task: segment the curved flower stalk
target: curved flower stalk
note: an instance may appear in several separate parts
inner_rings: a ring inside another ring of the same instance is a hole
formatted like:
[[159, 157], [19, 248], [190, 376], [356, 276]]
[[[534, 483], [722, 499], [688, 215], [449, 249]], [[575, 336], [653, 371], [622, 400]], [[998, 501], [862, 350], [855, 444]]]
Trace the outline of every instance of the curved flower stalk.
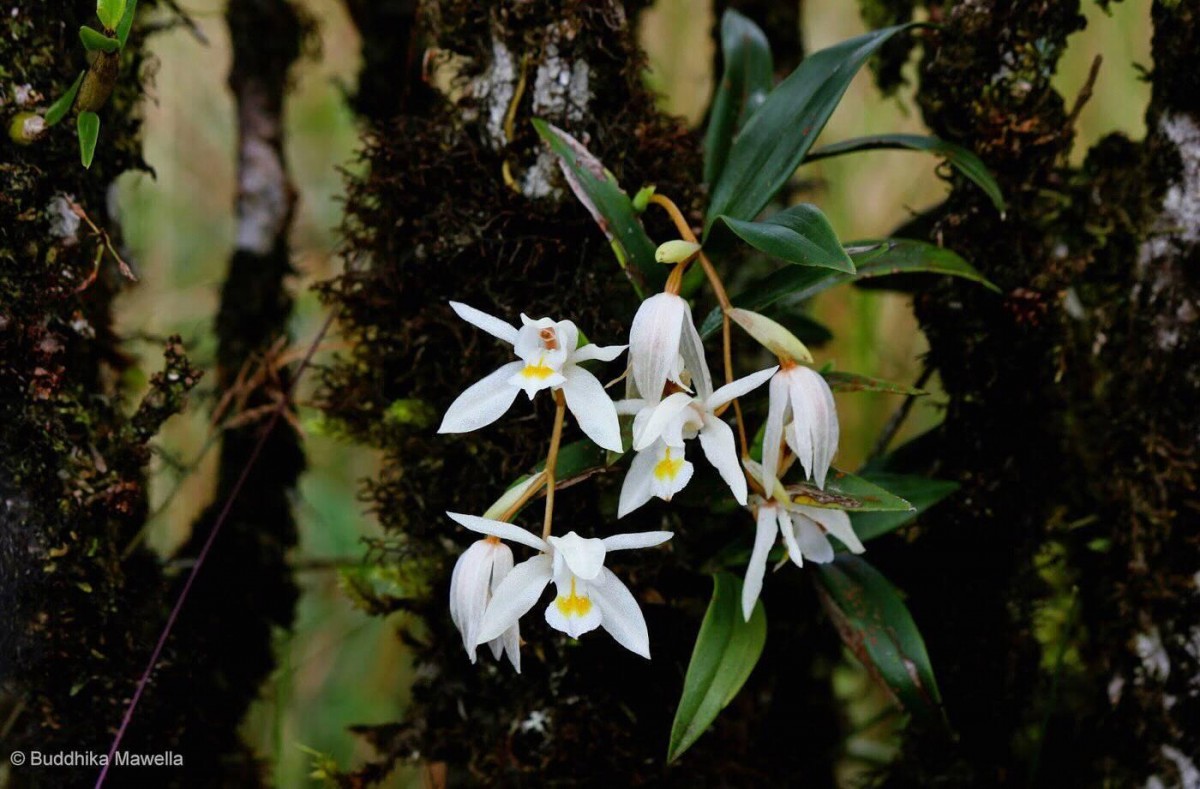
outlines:
[[733, 430], [716, 415], [726, 404], [762, 385], [779, 369], [774, 367], [755, 372], [713, 391], [704, 389], [704, 382], [709, 380], [707, 366], [702, 357], [697, 363], [702, 373], [697, 382], [697, 393], [674, 392], [655, 405], [638, 400], [622, 402], [622, 410], [638, 408], [633, 427], [633, 449], [638, 451], [623, 484], [617, 517], [622, 517], [646, 503], [653, 495], [668, 500], [686, 485], [691, 476], [691, 464], [684, 460], [684, 442], [698, 437], [705, 455], [729, 487], [739, 504], [747, 503], [747, 484], [741, 466]]
[[[742, 605], [744, 617], [748, 622], [762, 588], [769, 553], [778, 535], [785, 546], [787, 556], [796, 566], [801, 567], [805, 559], [818, 564], [833, 562], [835, 552], [828, 535], [832, 534], [854, 554], [864, 553], [865, 548], [854, 531], [848, 515], [844, 510], [814, 507], [795, 503], [779, 481], [774, 480], [763, 497], [755, 496], [750, 506], [756, 509], [756, 535], [743, 586]], [[745, 461], [746, 468], [755, 479], [764, 481], [767, 469], [752, 461]]]
[[[451, 618], [463, 637], [463, 643], [472, 663], [476, 662], [477, 641], [476, 637], [486, 608], [497, 588], [513, 567], [513, 555], [511, 549], [494, 536], [472, 543], [458, 559], [451, 576], [450, 597]], [[515, 624], [496, 637], [486, 642], [497, 661], [505, 653], [516, 670], [520, 672], [519, 627]]]
[[628, 346], [598, 346], [591, 343], [578, 348], [579, 331], [573, 322], [542, 318], [536, 321], [522, 314], [522, 327], [518, 329], [507, 322], [459, 302], [450, 302], [450, 306], [463, 319], [499, 339], [512, 345], [518, 360], [508, 363], [465, 390], [449, 407], [439, 428], [439, 433], [460, 433], [472, 431], [490, 424], [506, 413], [521, 390], [531, 399], [542, 389], [562, 390], [567, 405], [585, 434], [601, 447], [618, 452], [622, 450], [619, 426], [614, 405], [598, 379], [579, 364], [588, 360], [612, 361]]
[[575, 638], [598, 627], [607, 630], [619, 644], [646, 658], [650, 657], [648, 633], [644, 617], [632, 593], [604, 564], [607, 551], [654, 547], [672, 538], [672, 532], [661, 531], [621, 534], [599, 539], [586, 539], [573, 531], [562, 537], [551, 536], [544, 540], [513, 524], [457, 513], [447, 513], [453, 520], [473, 531], [523, 544], [538, 551], [538, 555], [516, 565], [494, 590], [475, 633], [476, 644], [488, 643], [515, 628], [520, 618], [536, 605], [546, 586], [553, 580], [558, 594], [545, 610], [546, 621], [553, 627]]

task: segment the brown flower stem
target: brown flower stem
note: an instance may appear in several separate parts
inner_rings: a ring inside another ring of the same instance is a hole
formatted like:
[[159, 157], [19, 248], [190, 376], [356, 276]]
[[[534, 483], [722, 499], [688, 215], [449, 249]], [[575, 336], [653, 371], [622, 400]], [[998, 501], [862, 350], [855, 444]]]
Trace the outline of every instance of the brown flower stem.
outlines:
[[556, 484], [555, 473], [565, 413], [566, 405], [564, 396], [560, 390], [554, 390], [556, 409], [552, 435], [545, 468], [546, 502], [542, 536], [544, 540], [551, 535], [555, 488]]

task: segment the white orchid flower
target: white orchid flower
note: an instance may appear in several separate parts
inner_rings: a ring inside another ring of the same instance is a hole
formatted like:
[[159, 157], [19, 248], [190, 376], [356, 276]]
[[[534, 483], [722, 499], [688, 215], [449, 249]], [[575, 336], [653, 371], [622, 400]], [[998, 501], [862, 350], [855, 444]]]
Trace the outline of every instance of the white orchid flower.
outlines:
[[[486, 607], [497, 588], [513, 567], [513, 555], [511, 549], [497, 538], [490, 537], [472, 544], [457, 560], [451, 577], [450, 596], [450, 609], [453, 622], [463, 636], [463, 644], [473, 664], [476, 660], [477, 642], [476, 638]], [[519, 645], [520, 641], [518, 626], [514, 625], [486, 643], [498, 661], [505, 652], [518, 673], [520, 669]]]
[[684, 441], [698, 437], [705, 456], [729, 487], [739, 504], [747, 504], [747, 487], [732, 429], [715, 414], [724, 405], [765, 383], [779, 368], [773, 367], [753, 373], [713, 391], [704, 389], [708, 369], [701, 358], [700, 369], [706, 374], [697, 380], [697, 393], [674, 392], [655, 405], [640, 400], [622, 401], [621, 410], [639, 409], [633, 425], [633, 449], [637, 451], [623, 484], [619, 502], [618, 517], [622, 517], [646, 503], [653, 496], [668, 500], [686, 485], [692, 474], [692, 466], [684, 458]]
[[763, 444], [764, 489], [772, 490], [780, 457], [781, 441], [785, 441], [799, 460], [807, 475], [822, 489], [838, 444], [839, 427], [833, 395], [824, 377], [809, 367], [793, 364], [783, 366], [771, 381], [769, 391], [769, 404]]
[[[764, 498], [756, 496], [753, 504], [757, 509], [756, 535], [743, 586], [742, 603], [744, 617], [748, 622], [762, 588], [768, 556], [777, 534], [781, 537], [788, 557], [797, 566], [802, 566], [805, 559], [820, 564], [830, 563], [836, 553], [827, 535], [831, 534], [836, 537], [853, 553], [863, 553], [865, 548], [854, 531], [848, 515], [844, 510], [814, 507], [796, 503], [777, 480], [769, 487], [763, 487], [769, 494]], [[751, 461], [745, 461], [746, 468], [756, 479], [763, 480], [766, 469]]]
[[614, 405], [598, 379], [578, 364], [588, 360], [612, 361], [628, 346], [598, 346], [591, 343], [577, 348], [579, 333], [574, 323], [568, 320], [556, 322], [549, 318], [533, 320], [522, 313], [523, 326], [519, 329], [500, 319], [458, 302], [449, 304], [461, 318], [513, 346], [518, 360], [508, 363], [468, 388], [449, 407], [439, 428], [439, 433], [462, 433], [478, 429], [494, 422], [508, 410], [521, 390], [531, 399], [542, 389], [560, 389], [565, 397], [566, 404], [589, 439], [605, 449], [621, 452], [620, 430]]
[[640, 396], [652, 405], [661, 401], [665, 384], [671, 380], [682, 388], [689, 388], [681, 376], [682, 369], [686, 368], [691, 374], [693, 384], [699, 389], [712, 392], [711, 378], [704, 356], [702, 341], [692, 319], [690, 307], [679, 295], [663, 292], [646, 299], [640, 306], [632, 322], [630, 334], [630, 363], [633, 382]]
[[516, 565], [494, 591], [475, 636], [477, 643], [487, 643], [507, 632], [537, 603], [547, 585], [553, 580], [558, 594], [545, 611], [546, 622], [553, 627], [575, 638], [598, 627], [606, 629], [620, 645], [646, 658], [650, 658], [648, 633], [644, 617], [632, 592], [603, 564], [608, 551], [651, 547], [664, 543], [673, 536], [671, 532], [659, 531], [615, 535], [601, 539], [586, 539], [573, 531], [562, 537], [551, 536], [545, 540], [515, 525], [464, 514], [448, 513], [450, 517], [468, 529], [526, 545], [539, 551], [538, 555]]

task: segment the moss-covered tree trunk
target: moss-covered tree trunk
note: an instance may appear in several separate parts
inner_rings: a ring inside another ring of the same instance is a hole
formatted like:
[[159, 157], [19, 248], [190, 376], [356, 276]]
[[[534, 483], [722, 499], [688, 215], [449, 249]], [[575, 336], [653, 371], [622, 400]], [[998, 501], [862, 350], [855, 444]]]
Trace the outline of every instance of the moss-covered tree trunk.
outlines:
[[1116, 135], [1097, 143], [1080, 169], [1065, 164], [1073, 139], [1070, 98], [1057, 95], [1049, 83], [1068, 36], [1083, 25], [1077, 1], [936, 3], [930, 8], [946, 26], [926, 36], [917, 98], [933, 132], [974, 149], [998, 176], [1011, 206], [1002, 217], [967, 183], [958, 183], [946, 203], [910, 227], [962, 253], [1004, 290], [1002, 297], [946, 281], [916, 294], [916, 309], [931, 346], [928, 361], [940, 374], [949, 398], [945, 424], [910, 453], [913, 464], [962, 481], [963, 491], [933, 512], [908, 537], [872, 551], [907, 592], [937, 670], [954, 738], [939, 730], [910, 732], [903, 759], [890, 776], [893, 785], [1191, 785], [1196, 779], [1200, 606], [1195, 450], [1200, 434], [1200, 335], [1197, 331], [1200, 209], [1200, 87], [1192, 61], [1200, 41], [1200, 15], [1194, 3], [1155, 3], [1150, 135], [1140, 144]]

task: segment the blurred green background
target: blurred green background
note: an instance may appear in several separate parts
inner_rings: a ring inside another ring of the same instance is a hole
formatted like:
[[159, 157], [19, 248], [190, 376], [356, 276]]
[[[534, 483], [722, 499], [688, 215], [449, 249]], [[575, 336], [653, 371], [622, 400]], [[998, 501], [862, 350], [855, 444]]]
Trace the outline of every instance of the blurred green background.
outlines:
[[[234, 154], [233, 104], [225, 83], [230, 55], [221, 0], [192, 0], [181, 4], [208, 40], [206, 45], [183, 26], [155, 35], [149, 43], [155, 56], [146, 107], [146, 158], [156, 175], [127, 174], [118, 185], [119, 217], [142, 283], [122, 297], [117, 309], [121, 330], [151, 370], [157, 365], [158, 339], [179, 332], [199, 365], [211, 367], [215, 350], [212, 326], [221, 281], [233, 246]], [[412, 668], [393, 632], [396, 621], [366, 617], [338, 589], [336, 567], [362, 557], [362, 538], [380, 533], [358, 497], [359, 481], [376, 473], [377, 457], [321, 433], [319, 417], [301, 401], [310, 466], [295, 500], [303, 538], [294, 560], [303, 594], [294, 632], [277, 635], [278, 669], [245, 724], [245, 735], [272, 765], [276, 786], [306, 786], [313, 759], [305, 748], [328, 754], [344, 767], [371, 755], [347, 730], [348, 724], [393, 721], [404, 711]], [[292, 331], [298, 345], [309, 342], [325, 317], [309, 286], [338, 273], [336, 226], [339, 221], [340, 168], [352, 164], [358, 130], [344, 100], [359, 66], [357, 35], [338, 1], [301, 0], [319, 27], [306, 57], [293, 72], [294, 90], [287, 103], [287, 157], [300, 197], [291, 237], [297, 302]], [[1105, 56], [1093, 96], [1079, 117], [1076, 163], [1092, 142], [1115, 130], [1140, 139], [1148, 90], [1134, 65], [1149, 66], [1149, 0], [1124, 0], [1107, 14], [1091, 2], [1084, 4], [1089, 27], [1072, 39], [1055, 83], [1070, 103], [1079, 92], [1095, 55]], [[844, 240], [886, 235], [907, 217], [937, 202], [946, 190], [935, 174], [936, 161], [922, 154], [878, 152], [825, 160], [805, 170], [818, 186], [804, 198], [821, 204]], [[835, 331], [836, 339], [818, 355], [839, 367], [902, 382], [915, 380], [926, 345], [904, 296], [846, 288], [823, 294], [812, 307], [816, 317]], [[639, 35], [650, 56], [649, 83], [661, 93], [663, 107], [694, 126], [701, 123], [712, 87], [712, 6], [701, 0], [659, 0], [643, 18]], [[166, 554], [185, 539], [195, 516], [211, 500], [215, 454], [207, 451], [212, 390], [202, 388], [188, 414], [170, 421], [153, 466], [151, 544]], [[884, 100], [865, 73], [859, 75], [825, 132], [823, 143], [882, 131], [924, 131], [909, 88]], [[848, 744], [844, 780], [852, 784], [862, 767], [889, 756], [887, 728], [899, 725], [859, 672], [848, 669], [837, 678], [859, 732]], [[901, 398], [880, 394], [851, 394], [838, 397], [843, 436], [838, 464], [853, 469], [863, 459]], [[842, 0], [804, 0], [805, 42], [810, 52], [864, 31], [856, 4]], [[937, 424], [940, 400], [936, 379], [911, 413], [899, 440]], [[328, 358], [340, 342], [335, 332], [324, 341], [320, 358]], [[418, 783], [416, 771], [395, 776], [396, 786]]]

